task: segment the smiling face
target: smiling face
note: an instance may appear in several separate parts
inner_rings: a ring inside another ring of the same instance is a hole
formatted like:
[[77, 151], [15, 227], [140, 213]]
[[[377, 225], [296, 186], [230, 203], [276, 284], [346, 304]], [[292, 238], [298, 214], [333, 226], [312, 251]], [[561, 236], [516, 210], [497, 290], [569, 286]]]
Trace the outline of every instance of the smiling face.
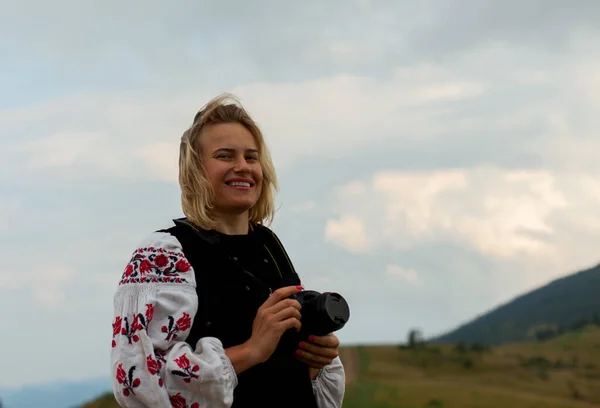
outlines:
[[250, 210], [259, 200], [262, 190], [262, 183], [263, 177], [257, 144], [251, 132], [245, 127], [238, 123], [223, 123], [209, 125], [204, 128], [200, 137], [201, 159], [205, 172], [214, 192], [213, 206], [216, 214], [241, 214]]

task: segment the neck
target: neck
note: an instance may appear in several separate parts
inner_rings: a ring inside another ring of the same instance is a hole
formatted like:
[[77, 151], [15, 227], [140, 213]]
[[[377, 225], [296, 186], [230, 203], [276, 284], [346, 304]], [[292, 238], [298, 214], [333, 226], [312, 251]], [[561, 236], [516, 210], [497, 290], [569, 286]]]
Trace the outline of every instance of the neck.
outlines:
[[240, 214], [220, 214], [216, 219], [216, 224], [214, 229], [224, 234], [231, 235], [244, 235], [248, 234], [249, 228], [249, 220], [248, 211]]

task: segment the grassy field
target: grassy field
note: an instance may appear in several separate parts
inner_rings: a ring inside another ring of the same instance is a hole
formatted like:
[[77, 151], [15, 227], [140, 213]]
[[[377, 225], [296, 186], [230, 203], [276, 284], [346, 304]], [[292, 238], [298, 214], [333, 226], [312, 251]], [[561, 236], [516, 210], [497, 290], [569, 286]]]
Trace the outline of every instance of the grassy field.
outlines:
[[499, 347], [488, 350], [473, 350], [469, 347], [443, 346], [432, 346], [410, 349], [403, 349], [399, 347], [359, 347], [360, 370], [355, 382], [348, 385], [345, 408], [371, 407], [376, 408], [459, 408], [496, 408], [537, 408], [600, 407], [600, 329], [591, 327], [576, 333], [570, 333], [546, 342], [524, 343]]
[[[342, 356], [349, 368], [347, 389], [344, 408], [568, 408], [600, 406], [600, 328], [590, 327], [544, 342], [534, 342], [503, 346], [485, 350], [467, 345], [422, 346], [414, 348], [405, 348], [396, 346], [360, 347], [343, 350]], [[117, 408], [116, 404], [110, 395], [84, 406], [84, 408]]]

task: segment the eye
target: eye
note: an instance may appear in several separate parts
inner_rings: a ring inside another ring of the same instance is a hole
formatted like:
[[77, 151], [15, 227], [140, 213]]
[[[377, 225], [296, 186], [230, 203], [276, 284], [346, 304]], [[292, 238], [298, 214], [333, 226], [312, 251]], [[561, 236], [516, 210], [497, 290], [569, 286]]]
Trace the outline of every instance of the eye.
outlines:
[[250, 156], [246, 157], [246, 160], [249, 161], [257, 161], [258, 159], [258, 157], [254, 156]]
[[217, 159], [226, 159], [230, 158], [230, 155], [226, 153], [221, 153], [216, 156]]

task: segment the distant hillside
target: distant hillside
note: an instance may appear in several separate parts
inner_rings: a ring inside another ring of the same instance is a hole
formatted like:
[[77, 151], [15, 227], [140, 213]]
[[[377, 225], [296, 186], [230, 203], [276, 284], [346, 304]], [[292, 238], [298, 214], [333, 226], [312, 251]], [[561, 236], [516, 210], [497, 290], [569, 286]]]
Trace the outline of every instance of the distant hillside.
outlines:
[[11, 389], [0, 389], [1, 408], [30, 408], [34, 407], [55, 408], [66, 408], [75, 407], [95, 396], [105, 392], [111, 390], [110, 378], [97, 378], [76, 382], [66, 382], [26, 386], [21, 388]]
[[448, 333], [430, 340], [433, 343], [440, 343], [475, 342], [488, 345], [496, 345], [527, 340], [536, 337], [536, 332], [546, 329], [552, 330], [562, 327], [570, 327], [574, 325], [581, 325], [582, 320], [592, 321], [600, 319], [600, 265], [556, 280], [542, 287], [521, 296], [506, 304], [499, 307]]

